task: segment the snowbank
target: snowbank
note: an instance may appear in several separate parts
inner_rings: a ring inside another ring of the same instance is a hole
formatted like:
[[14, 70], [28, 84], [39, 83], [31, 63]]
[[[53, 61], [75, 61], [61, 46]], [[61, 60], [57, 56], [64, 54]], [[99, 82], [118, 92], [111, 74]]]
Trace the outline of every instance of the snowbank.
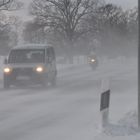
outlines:
[[140, 129], [138, 129], [137, 116], [137, 112], [133, 110], [129, 112], [124, 115], [123, 118], [122, 118], [115, 124], [111, 123], [107, 126], [106, 127], [103, 131], [99, 133], [97, 137], [96, 135], [94, 138], [94, 140], [104, 140], [102, 139], [107, 140], [139, 140], [140, 136]]

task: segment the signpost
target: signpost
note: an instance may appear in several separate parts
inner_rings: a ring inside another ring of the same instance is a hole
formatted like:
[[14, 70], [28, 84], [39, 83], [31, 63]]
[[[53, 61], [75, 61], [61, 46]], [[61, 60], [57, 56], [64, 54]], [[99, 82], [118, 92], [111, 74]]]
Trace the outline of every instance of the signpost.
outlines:
[[110, 96], [109, 81], [110, 80], [105, 79], [107, 80], [103, 80], [102, 82], [102, 86], [101, 91], [102, 89], [101, 94], [100, 106], [100, 110], [102, 117], [101, 115], [102, 119], [101, 117], [102, 121], [101, 119], [102, 123], [102, 127], [104, 128], [108, 126], [109, 122], [109, 110]]
[[139, 32], [138, 39], [138, 126], [140, 129], [140, 0], [138, 0], [138, 27], [139, 25], [138, 30], [138, 34]]

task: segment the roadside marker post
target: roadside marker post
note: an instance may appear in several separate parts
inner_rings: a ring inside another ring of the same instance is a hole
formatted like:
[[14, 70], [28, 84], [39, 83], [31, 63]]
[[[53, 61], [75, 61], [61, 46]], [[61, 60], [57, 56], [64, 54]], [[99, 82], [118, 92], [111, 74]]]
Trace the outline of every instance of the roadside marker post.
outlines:
[[140, 0], [138, 0], [138, 127], [140, 130]]
[[109, 80], [102, 80], [101, 91], [100, 107], [101, 116], [102, 126], [104, 128], [108, 126], [109, 122], [109, 112], [110, 98], [110, 93], [109, 84]]

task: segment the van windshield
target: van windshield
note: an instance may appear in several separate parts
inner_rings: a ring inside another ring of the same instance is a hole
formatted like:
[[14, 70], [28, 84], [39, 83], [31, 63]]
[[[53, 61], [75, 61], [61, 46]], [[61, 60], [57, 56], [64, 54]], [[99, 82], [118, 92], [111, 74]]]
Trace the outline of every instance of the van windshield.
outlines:
[[45, 62], [45, 49], [26, 49], [22, 50], [18, 49], [16, 50], [12, 50], [9, 55], [8, 63], [41, 63]]

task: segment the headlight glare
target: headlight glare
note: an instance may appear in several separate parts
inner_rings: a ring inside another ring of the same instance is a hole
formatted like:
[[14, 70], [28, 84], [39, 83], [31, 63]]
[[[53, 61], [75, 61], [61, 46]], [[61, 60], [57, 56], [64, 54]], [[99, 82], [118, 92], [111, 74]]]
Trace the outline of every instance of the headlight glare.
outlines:
[[95, 62], [95, 59], [91, 59], [91, 62]]
[[7, 67], [8, 68], [4, 68], [4, 73], [10, 73], [11, 71], [11, 69]]
[[36, 70], [38, 72], [43, 72], [43, 67], [37, 67]]

